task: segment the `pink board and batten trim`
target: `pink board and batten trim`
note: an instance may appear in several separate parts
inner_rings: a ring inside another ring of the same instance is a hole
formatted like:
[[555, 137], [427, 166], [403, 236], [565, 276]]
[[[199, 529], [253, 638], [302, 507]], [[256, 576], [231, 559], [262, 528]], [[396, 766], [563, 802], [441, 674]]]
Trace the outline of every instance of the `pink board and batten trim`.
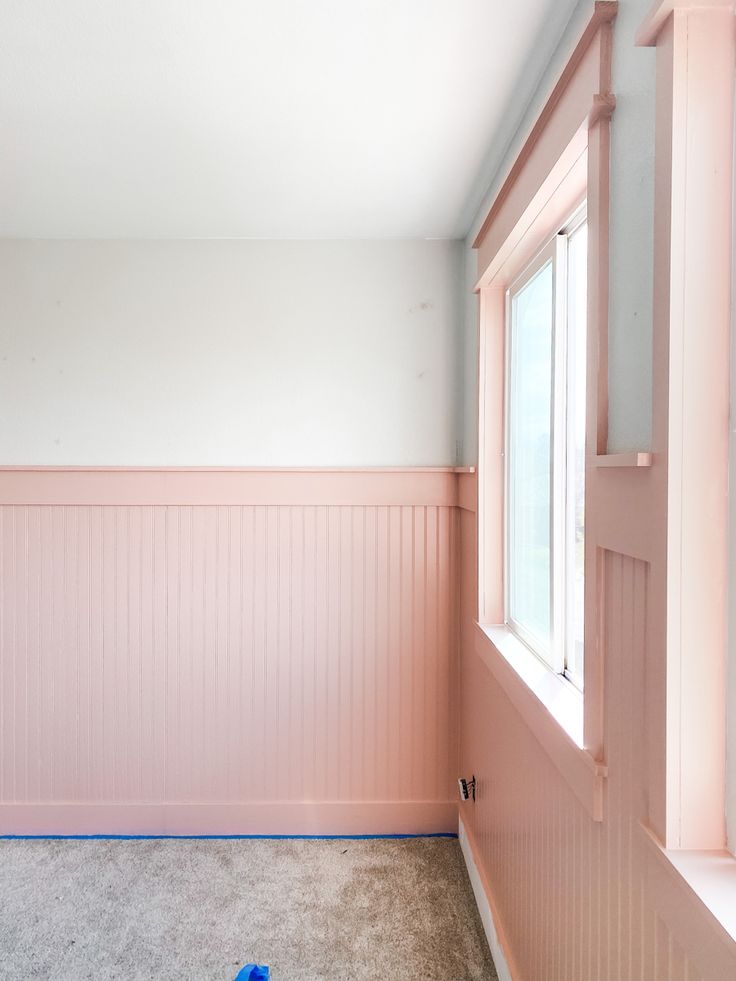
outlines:
[[455, 598], [459, 482], [467, 475], [449, 468], [398, 471], [70, 470], [25, 468], [0, 470], [0, 833], [371, 833], [455, 831], [457, 660]]
[[[736, 977], [736, 936], [732, 912], [736, 860], [724, 852], [723, 785], [725, 554], [731, 233], [731, 195], [734, 28], [732, 5], [718, 0], [665, 0], [656, 4], [642, 31], [642, 41], [657, 44], [657, 87], [654, 261], [653, 439], [651, 453], [607, 454], [608, 168], [610, 118], [589, 113], [593, 83], [608, 96], [612, 4], [595, 4], [591, 22], [572, 60], [478, 239], [481, 324], [479, 513], [460, 511], [461, 769], [477, 776], [477, 799], [460, 805], [463, 823], [514, 979], [549, 981], [674, 981], [723, 981]], [[497, 256], [566, 146], [578, 119], [588, 127], [589, 349], [586, 497], [586, 675], [584, 750], [605, 768], [599, 815], [592, 813], [575, 781], [577, 771], [560, 748], [565, 733], [538, 724], [545, 708], [531, 697], [515, 699], [496, 664], [499, 655], [474, 624], [502, 617], [501, 513], [502, 503], [503, 285]]]

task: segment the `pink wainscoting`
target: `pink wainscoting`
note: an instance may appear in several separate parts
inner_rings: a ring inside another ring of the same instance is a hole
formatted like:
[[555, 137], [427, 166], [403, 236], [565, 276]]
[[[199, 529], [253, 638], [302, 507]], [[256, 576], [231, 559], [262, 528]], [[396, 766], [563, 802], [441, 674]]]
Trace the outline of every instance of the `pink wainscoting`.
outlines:
[[[454, 591], [458, 479], [452, 471], [271, 474], [207, 472], [206, 488], [183, 472], [151, 478], [151, 471], [36, 471], [0, 473], [0, 746], [0, 832], [395, 832], [456, 830], [454, 700], [456, 689]], [[258, 504], [266, 484], [275, 497], [310, 503]]]
[[[514, 981], [700, 981], [728, 981], [736, 976], [736, 945], [672, 868], [645, 829], [648, 768], [645, 734], [647, 722], [646, 644], [649, 625], [649, 562], [616, 550], [601, 548], [600, 632], [604, 666], [605, 716], [603, 741], [608, 774], [604, 782], [603, 821], [597, 822], [579, 799], [556, 754], [540, 741], [477, 652], [474, 623], [477, 600], [475, 514], [463, 509], [459, 534], [462, 552], [460, 609], [461, 655], [461, 769], [478, 779], [477, 801], [461, 805], [461, 814], [490, 903]], [[646, 494], [645, 475], [634, 472], [617, 478]], [[623, 493], [615, 516], [622, 519], [629, 497]]]
[[[477, 777], [477, 800], [461, 804], [461, 819], [514, 981], [732, 981], [736, 976], [733, 885], [736, 863], [724, 850], [724, 666], [726, 642], [727, 421], [731, 286], [731, 201], [734, 44], [733, 5], [727, 0], [658, 0], [644, 30], [644, 42], [658, 45], [655, 172], [652, 447], [624, 455], [607, 456], [608, 182], [608, 119], [587, 112], [589, 226], [586, 553], [584, 749], [576, 744], [501, 656], [499, 635], [479, 628], [502, 620], [503, 564], [499, 544], [503, 499], [503, 279], [489, 277], [512, 224], [490, 217], [479, 240], [480, 329], [479, 514], [463, 506], [460, 521], [461, 770]], [[523, 200], [508, 195], [495, 214], [511, 211], [516, 220], [545, 173], [552, 173], [558, 157], [550, 152], [545, 169], [530, 170], [522, 153], [514, 178]], [[601, 96], [610, 96], [610, 21], [616, 5], [598, 3], [591, 18], [600, 31]], [[556, 104], [543, 114], [548, 143], [538, 131], [537, 150], [570, 131]], [[474, 497], [466, 485], [460, 502]], [[594, 107], [598, 96], [583, 87]]]

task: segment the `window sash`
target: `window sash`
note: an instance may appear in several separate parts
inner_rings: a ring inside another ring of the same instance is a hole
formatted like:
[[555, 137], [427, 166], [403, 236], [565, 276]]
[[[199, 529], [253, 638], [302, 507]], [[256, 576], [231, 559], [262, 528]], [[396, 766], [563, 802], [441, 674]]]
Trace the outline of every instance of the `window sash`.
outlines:
[[[565, 465], [565, 560], [566, 604], [564, 612], [565, 633], [564, 644], [564, 674], [579, 690], [583, 689], [584, 649], [584, 637], [580, 638], [581, 650], [579, 660], [576, 654], [578, 620], [575, 613], [581, 613], [580, 628], [584, 631], [584, 553], [585, 531], [585, 474], [587, 331], [587, 230], [586, 217], [583, 211], [566, 229], [563, 237], [566, 261], [565, 292], [567, 298], [565, 363], [567, 372], [565, 392], [565, 424], [566, 442]], [[582, 595], [578, 593], [577, 564], [577, 548], [578, 462], [576, 454], [580, 437], [582, 438], [582, 496], [583, 518], [583, 572]], [[580, 282], [576, 282], [575, 251], [581, 244], [585, 245], [585, 269]], [[576, 288], [582, 292], [582, 311], [576, 310]], [[576, 432], [576, 427], [581, 424], [582, 432]]]
[[512, 375], [516, 350], [515, 326], [513, 315], [514, 300], [522, 294], [543, 271], [547, 266], [551, 266], [552, 282], [551, 362], [553, 366], [556, 340], [556, 318], [554, 314], [557, 290], [556, 250], [554, 241], [548, 244], [507, 291], [506, 315], [507, 333], [505, 378], [506, 424], [505, 521], [505, 543], [504, 582], [506, 622], [513, 631], [534, 653], [551, 666], [555, 647], [553, 634], [554, 620], [554, 593], [552, 586], [554, 579], [554, 520], [553, 515], [554, 491], [553, 487], [554, 433], [554, 378], [550, 379], [550, 426], [551, 430], [549, 453], [549, 564], [550, 572], [549, 595], [549, 642], [539, 636], [527, 625], [514, 617], [513, 578], [515, 567], [513, 532], [515, 526], [512, 489], [514, 451], [511, 429], [514, 424]]
[[[574, 551], [576, 486], [575, 433], [575, 352], [574, 337], [569, 336], [569, 297], [568, 259], [569, 241], [580, 231], [586, 220], [585, 210], [581, 210], [558, 235], [551, 240], [510, 287], [506, 296], [505, 437], [504, 553], [504, 600], [506, 625], [537, 656], [551, 669], [582, 690], [583, 678], [576, 668], [573, 646], [575, 642], [575, 555]], [[548, 643], [525, 624], [514, 617], [513, 579], [519, 554], [514, 555], [514, 517], [511, 493], [515, 449], [513, 445], [514, 407], [513, 375], [517, 326], [514, 322], [514, 301], [549, 264], [552, 270], [551, 329], [551, 381], [549, 473], [550, 572], [549, 595], [550, 626]], [[585, 322], [574, 324], [585, 339]], [[583, 405], [576, 408], [585, 413], [584, 397]]]

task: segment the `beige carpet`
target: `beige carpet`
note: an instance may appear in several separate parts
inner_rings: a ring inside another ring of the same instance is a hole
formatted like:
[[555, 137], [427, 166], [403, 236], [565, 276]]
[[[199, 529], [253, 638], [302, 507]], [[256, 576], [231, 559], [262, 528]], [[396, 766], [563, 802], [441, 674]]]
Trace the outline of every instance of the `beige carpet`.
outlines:
[[405, 840], [247, 841], [0, 841], [0, 978], [4, 981], [144, 981], [232, 981], [243, 962], [270, 964], [272, 981], [379, 981], [477, 981], [496, 978], [457, 841], [427, 838]]

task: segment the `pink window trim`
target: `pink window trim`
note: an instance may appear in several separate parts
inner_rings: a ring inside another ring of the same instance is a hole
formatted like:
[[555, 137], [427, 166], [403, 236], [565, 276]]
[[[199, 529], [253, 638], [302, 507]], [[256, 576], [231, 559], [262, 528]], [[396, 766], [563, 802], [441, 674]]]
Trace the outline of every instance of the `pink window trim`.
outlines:
[[[583, 200], [587, 200], [589, 239], [588, 310], [588, 461], [594, 468], [607, 447], [607, 356], [609, 151], [610, 121], [616, 103], [611, 88], [611, 43], [617, 3], [596, 3], [590, 21], [502, 187], [474, 243], [478, 253], [478, 291], [480, 295], [478, 533], [479, 593], [478, 622], [483, 626], [503, 624], [504, 369], [505, 291], [514, 278]], [[583, 772], [592, 785], [583, 794], [597, 820], [601, 819], [601, 781], [606, 772], [603, 739], [603, 686], [596, 604], [599, 561], [594, 522], [586, 553], [586, 653], [583, 721], [573, 727], [583, 732], [582, 749], [575, 747], [564, 727], [558, 725], [563, 773], [574, 788], [580, 785], [579, 754], [584, 754]], [[487, 664], [495, 664], [503, 677], [514, 660], [504, 657], [486, 630], [476, 634], [476, 645]], [[534, 730], [547, 723], [530, 717], [535, 713], [551, 714], [543, 698], [520, 700], [521, 710]], [[595, 502], [596, 477], [590, 474], [587, 509]], [[568, 741], [577, 752], [569, 752]], [[576, 761], [566, 768], [564, 761]]]
[[661, 558], [666, 565], [666, 581], [657, 595], [653, 621], [667, 644], [657, 644], [648, 661], [652, 718], [649, 729], [650, 789], [649, 827], [668, 849], [720, 850], [725, 845], [725, 702], [729, 373], [732, 244], [731, 240], [733, 128], [734, 24], [732, 5], [721, 0], [659, 0], [638, 32], [638, 44], [656, 46], [657, 71], [654, 243], [654, 307], [653, 452], [663, 479], [657, 491], [661, 506], [657, 533]]

